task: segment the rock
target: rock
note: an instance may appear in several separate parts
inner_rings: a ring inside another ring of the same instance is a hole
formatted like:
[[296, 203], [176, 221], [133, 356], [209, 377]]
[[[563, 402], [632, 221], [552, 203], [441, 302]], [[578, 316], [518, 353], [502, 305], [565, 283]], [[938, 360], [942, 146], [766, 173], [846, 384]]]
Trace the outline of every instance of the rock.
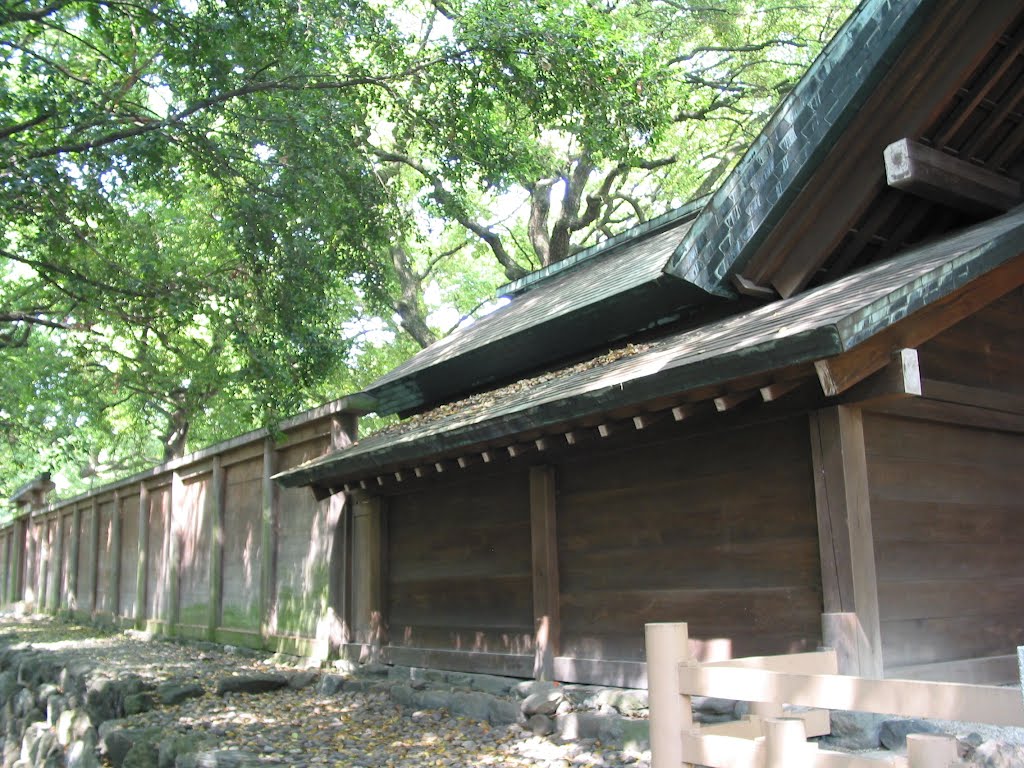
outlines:
[[177, 733], [160, 740], [157, 749], [159, 768], [174, 768], [178, 757], [208, 750], [214, 745], [214, 738], [202, 733], [191, 732], [189, 733]]
[[890, 719], [882, 722], [879, 733], [879, 739], [883, 747], [892, 751], [901, 751], [906, 749], [906, 738], [908, 734], [915, 733], [944, 733], [941, 729], [931, 722], [917, 719]]
[[359, 673], [366, 676], [375, 677], [387, 677], [390, 668], [386, 665], [377, 663], [367, 663], [358, 668]]
[[514, 723], [521, 719], [520, 708], [516, 703], [503, 698], [494, 697], [490, 704], [490, 711], [488, 717], [489, 722], [494, 725], [506, 725]]
[[50, 683], [45, 683], [36, 688], [36, 700], [37, 704], [40, 709], [46, 709], [48, 700], [51, 696], [57, 695], [61, 692], [57, 685]]
[[213, 750], [179, 757], [175, 763], [175, 768], [266, 768], [283, 765], [282, 763], [264, 761], [257, 755], [239, 750]]
[[470, 688], [481, 692], [500, 696], [507, 695], [512, 687], [517, 684], [520, 680], [500, 676], [481, 674], [470, 675], [469, 684]]
[[124, 715], [130, 715], [139, 714], [151, 710], [155, 705], [155, 700], [152, 694], [144, 692], [130, 694], [124, 697], [123, 704]]
[[61, 713], [68, 708], [68, 698], [60, 694], [52, 694], [46, 700], [45, 708], [47, 721], [51, 726], [55, 725]]
[[526, 698], [531, 695], [538, 693], [543, 693], [558, 687], [556, 683], [548, 681], [543, 681], [523, 680], [512, 686], [511, 692], [520, 698]]
[[205, 692], [204, 688], [198, 684], [182, 684], [170, 682], [160, 685], [156, 690], [156, 699], [164, 706], [173, 706], [191, 698], [197, 698], [203, 696]]
[[406, 707], [414, 707], [419, 706], [416, 694], [410, 686], [402, 684], [392, 685], [390, 692], [390, 696], [394, 702]]
[[551, 715], [555, 713], [559, 705], [564, 699], [563, 693], [557, 689], [551, 689], [545, 692], [538, 692], [530, 695], [523, 700], [521, 704], [521, 709], [524, 715], [528, 718], [536, 714], [547, 715]]
[[[58, 742], [63, 746], [67, 746], [76, 741], [84, 738], [86, 734], [93, 730], [93, 722], [86, 711], [82, 709], [70, 709], [61, 713], [56, 724], [56, 731]], [[95, 742], [95, 735], [92, 740]]]
[[102, 722], [118, 718], [123, 714], [121, 710], [121, 692], [117, 684], [114, 680], [104, 677], [98, 677], [90, 680], [86, 685], [85, 706], [94, 722]]
[[650, 749], [650, 732], [649, 721], [645, 719], [623, 719], [618, 722], [622, 730], [622, 748], [628, 750], [635, 752], [642, 752]]
[[25, 730], [22, 736], [21, 745], [20, 759], [28, 762], [31, 766], [40, 765], [44, 762], [52, 747], [60, 748], [56, 741], [56, 737], [46, 722], [32, 722]]
[[348, 676], [356, 673], [359, 667], [357, 663], [344, 659], [339, 659], [332, 662], [332, 667], [337, 670], [339, 674]]
[[125, 756], [122, 764], [122, 768], [158, 768], [159, 764], [159, 755], [157, 745], [151, 740], [142, 740], [133, 744]]
[[425, 709], [450, 709], [451, 705], [451, 693], [435, 689], [428, 689], [415, 694], [413, 698], [417, 707]]
[[17, 681], [16, 675], [10, 670], [0, 672], [0, 702], [5, 702], [10, 701], [21, 687]]
[[345, 679], [343, 691], [347, 692], [360, 692], [364, 693], [385, 691], [390, 687], [381, 680]]
[[542, 737], [547, 736], [553, 733], [556, 725], [552, 719], [544, 715], [538, 714], [534, 714], [527, 719], [526, 727], [533, 735]]
[[710, 714], [719, 715], [734, 715], [737, 703], [735, 699], [728, 699], [713, 697], [702, 697], [696, 696], [691, 698], [691, 705], [694, 710]]
[[878, 749], [881, 743], [880, 736], [881, 725], [887, 717], [879, 714], [853, 711], [835, 710], [830, 713], [831, 729], [830, 735], [821, 739], [822, 746], [829, 749], [838, 749], [852, 751]]
[[20, 688], [16, 694], [13, 701], [13, 711], [16, 716], [24, 717], [30, 712], [35, 709], [35, 697], [30, 689], [24, 688]]
[[85, 740], [79, 740], [72, 743], [67, 751], [66, 762], [67, 768], [99, 768], [100, 764], [95, 752], [94, 742], [91, 743]]
[[[115, 768], [120, 768], [124, 763], [130, 751], [138, 744], [148, 744], [152, 747], [154, 767], [157, 760], [157, 750], [155, 743], [162, 733], [158, 727], [142, 728], [134, 728], [125, 726], [126, 721], [116, 720], [101, 723], [99, 730], [100, 744], [100, 750]], [[134, 759], [138, 761], [140, 766], [148, 757], [148, 752], [140, 749]]]
[[491, 710], [491, 702], [494, 697], [478, 692], [453, 693], [450, 698], [449, 708], [452, 713], [460, 715], [482, 722], [488, 722]]
[[1024, 763], [1024, 745], [995, 740], [989, 740], [981, 744], [975, 749], [970, 763], [979, 768], [1020, 768]]
[[253, 674], [232, 676], [218, 680], [216, 687], [216, 694], [221, 695], [228, 693], [241, 693], [256, 694], [278, 690], [287, 686], [289, 680], [284, 675], [269, 673], [263, 674]]
[[329, 696], [338, 694], [345, 688], [346, 678], [340, 675], [328, 674], [320, 677], [317, 689], [318, 694]]
[[556, 718], [556, 730], [559, 736], [565, 740], [596, 739], [606, 743], [620, 742], [623, 735], [621, 720], [618, 716], [587, 713], [574, 713]]
[[319, 678], [319, 674], [314, 671], [309, 670], [305, 671], [297, 672], [288, 675], [288, 688], [295, 690], [301, 690], [313, 686]]
[[[648, 709], [648, 696], [647, 691], [639, 690], [622, 690], [608, 689], [598, 696], [599, 705], [608, 706], [623, 714], [634, 715], [644, 712]], [[729, 713], [731, 713], [734, 702], [730, 701]]]

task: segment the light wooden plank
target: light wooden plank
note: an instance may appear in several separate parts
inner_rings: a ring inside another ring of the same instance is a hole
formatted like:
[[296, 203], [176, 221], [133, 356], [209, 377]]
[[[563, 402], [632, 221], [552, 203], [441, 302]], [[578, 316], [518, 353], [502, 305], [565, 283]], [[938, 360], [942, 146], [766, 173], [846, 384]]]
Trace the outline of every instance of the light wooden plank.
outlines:
[[683, 695], [780, 701], [795, 705], [832, 709], [898, 714], [904, 716], [989, 723], [995, 725], [1024, 727], [1024, 702], [1017, 688], [889, 679], [885, 680], [841, 675], [808, 675], [723, 667], [691, 667], [683, 665], [678, 670], [680, 691]]
[[724, 667], [765, 670], [779, 672], [810, 674], [838, 674], [837, 652], [831, 650], [771, 656], [748, 657], [712, 662], [705, 662], [701, 666], [710, 667]]
[[272, 479], [277, 471], [279, 457], [272, 440], [268, 437], [263, 444], [261, 483], [261, 556], [259, 566], [260, 579], [259, 584], [259, 596], [261, 633], [266, 637], [270, 637], [276, 581], [276, 555], [275, 534], [279, 513], [280, 500], [279, 487]]
[[987, 215], [1005, 212], [1019, 204], [1024, 198], [1019, 181], [960, 159], [907, 138], [903, 138], [887, 146], [883, 152], [887, 183], [891, 186], [922, 198], [948, 206], [967, 213]]

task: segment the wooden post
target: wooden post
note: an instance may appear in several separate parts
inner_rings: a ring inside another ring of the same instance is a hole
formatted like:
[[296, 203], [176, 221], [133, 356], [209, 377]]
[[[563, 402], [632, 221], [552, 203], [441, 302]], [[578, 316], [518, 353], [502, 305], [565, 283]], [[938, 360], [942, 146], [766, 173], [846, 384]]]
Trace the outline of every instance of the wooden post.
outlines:
[[350, 641], [350, 629], [351, 625], [349, 588], [350, 582], [350, 505], [346, 494], [339, 493], [331, 496], [328, 501], [329, 506], [327, 524], [331, 545], [329, 572], [328, 595], [330, 634], [327, 651], [332, 654], [338, 653], [343, 645]]
[[866, 641], [852, 644], [857, 650], [856, 658], [848, 655], [840, 664], [840, 673], [872, 677], [883, 677], [883, 665], [873, 536], [862, 415], [860, 409], [848, 406], [836, 406], [811, 414], [810, 426], [822, 576], [824, 613], [854, 613], [860, 626], [850, 630], [858, 636], [862, 633]]
[[380, 497], [366, 495], [360, 492], [356, 496], [353, 511], [353, 559], [352, 612], [356, 642], [363, 644], [362, 658], [366, 660], [377, 660], [386, 637], [384, 598], [384, 587], [386, 563], [383, 502]]
[[46, 601], [46, 583], [49, 560], [50, 544], [48, 535], [49, 525], [45, 519], [38, 519], [32, 529], [35, 542], [36, 558], [36, 589], [35, 594], [36, 610], [41, 611], [45, 609]]
[[16, 519], [13, 525], [12, 534], [13, 538], [11, 564], [12, 574], [8, 586], [8, 602], [13, 603], [24, 600], [24, 572], [26, 559], [25, 555], [27, 546], [26, 525], [26, 519]]
[[909, 768], [930, 768], [960, 765], [956, 739], [952, 736], [936, 734], [915, 733], [907, 735], [907, 755]]
[[149, 527], [150, 493], [144, 483], [140, 483], [139, 496], [138, 525], [138, 551], [136, 581], [136, 589], [135, 624], [137, 629], [145, 629], [147, 614], [148, 551]]
[[62, 514], [58, 511], [53, 521], [53, 526], [48, 526], [50, 538], [50, 562], [47, 585], [48, 593], [46, 607], [49, 612], [54, 614], [58, 612], [60, 608], [62, 594], [61, 583], [63, 576], [63, 553]]
[[539, 680], [552, 680], [554, 676], [554, 659], [558, 652], [560, 641], [560, 599], [556, 529], [557, 518], [556, 501], [555, 470], [549, 466], [539, 466], [530, 468], [530, 497], [533, 601], [535, 628], [535, 649], [534, 676]]
[[763, 721], [765, 758], [763, 768], [798, 768], [811, 764], [809, 752], [812, 747], [807, 743], [805, 729], [803, 720], [794, 718], [768, 718]]
[[98, 585], [99, 575], [99, 554], [100, 506], [97, 498], [93, 497], [91, 505], [91, 515], [87, 541], [91, 556], [90, 567], [89, 598], [90, 614], [95, 615], [97, 611], [99, 591]]
[[121, 612], [122, 556], [121, 550], [122, 542], [122, 530], [123, 498], [119, 489], [114, 492], [110, 539], [110, 555], [111, 561], [110, 582], [108, 586], [111, 591], [110, 603], [112, 616], [120, 616]]
[[687, 623], [647, 623], [645, 629], [651, 753], [651, 768], [680, 768], [683, 764], [683, 755], [681, 734], [692, 729], [693, 725], [690, 697], [680, 695], [678, 667], [690, 661]]
[[262, 496], [261, 558], [260, 565], [260, 600], [261, 632], [266, 639], [270, 636], [272, 628], [271, 624], [276, 578], [275, 568], [276, 562], [276, 543], [274, 534], [277, 526], [278, 500], [277, 486], [271, 478], [276, 473], [277, 454], [272, 440], [268, 437], [263, 444]]
[[73, 509], [71, 522], [69, 559], [68, 564], [69, 571], [67, 575], [68, 592], [67, 597], [67, 610], [74, 612], [78, 607], [78, 576], [80, 552], [81, 520], [80, 506], [76, 504]]
[[166, 549], [168, 566], [167, 570], [166, 601], [164, 617], [168, 625], [168, 630], [172, 635], [179, 620], [181, 565], [181, 529], [185, 498], [185, 488], [180, 472], [173, 471], [170, 494], [170, 509], [166, 525], [167, 544]]
[[[330, 653], [337, 653], [341, 647], [352, 640], [351, 586], [352, 572], [352, 500], [348, 494], [337, 493], [329, 497], [328, 534], [332, 542], [329, 584], [329, 605], [332, 612], [331, 622]], [[358, 414], [344, 412], [331, 417], [330, 448], [332, 452], [343, 450], [351, 445], [357, 438]]]
[[223, 600], [223, 568], [225, 483], [222, 457], [218, 454], [213, 457], [209, 492], [206, 501], [206, 515], [210, 529], [210, 560], [209, 583], [210, 593], [207, 626], [208, 637], [212, 640], [220, 623]]

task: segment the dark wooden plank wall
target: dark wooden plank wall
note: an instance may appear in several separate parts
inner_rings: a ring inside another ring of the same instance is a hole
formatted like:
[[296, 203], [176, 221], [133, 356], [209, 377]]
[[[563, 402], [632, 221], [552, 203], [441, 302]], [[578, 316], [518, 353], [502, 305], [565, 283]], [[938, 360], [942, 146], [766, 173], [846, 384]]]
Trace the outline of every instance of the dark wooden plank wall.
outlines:
[[[885, 666], [890, 667], [1011, 654], [1024, 640], [1024, 559], [1020, 555], [1024, 541], [1024, 434], [978, 429], [968, 425], [922, 421], [882, 415], [868, 415], [865, 426]], [[975, 387], [979, 405], [984, 402], [986, 390], [1024, 395], [1024, 294], [1017, 289], [918, 348], [922, 378]]]
[[138, 546], [139, 532], [138, 519], [139, 501], [138, 494], [130, 494], [123, 499], [121, 517], [120, 562], [120, 592], [118, 614], [126, 618], [134, 618], [136, 614], [136, 576], [138, 564]]
[[[329, 568], [332, 556], [333, 532], [328, 530], [329, 501], [318, 502], [307, 488], [279, 489], [279, 518], [276, 539], [277, 575], [275, 590], [272, 632], [291, 636], [316, 637], [318, 623], [324, 615], [328, 600], [329, 580]], [[278, 462], [280, 467], [291, 467], [320, 456], [324, 451], [324, 441], [314, 441], [280, 451]]]
[[642, 660], [645, 621], [686, 621], [705, 658], [814, 650], [820, 639], [821, 592], [815, 503], [806, 419], [796, 418], [733, 430], [575, 456], [558, 467], [558, 534], [561, 590], [562, 655], [589, 658]]
[[211, 523], [207, 516], [208, 510], [207, 497], [211, 483], [211, 473], [204, 473], [183, 480], [184, 499], [180, 519], [180, 547], [179, 621], [183, 624], [201, 626], [208, 624], [210, 593], [210, 549]]
[[865, 428], [884, 660], [886, 668], [1015, 653], [1016, 646], [1024, 644], [1024, 531], [1024, 436], [882, 415], [868, 415]]
[[79, 557], [77, 567], [77, 610], [83, 612], [92, 612], [95, 607], [93, 603], [94, 595], [95, 552], [91, 542], [92, 532], [95, 530], [93, 526], [93, 517], [96, 512], [97, 506], [90, 503], [81, 507], [80, 524], [80, 540], [78, 553]]
[[169, 524], [171, 485], [167, 485], [150, 490], [147, 561], [148, 571], [145, 618], [165, 621], [167, 617], [166, 591], [162, 586], [168, 582], [169, 567], [167, 547], [167, 528]]
[[490, 474], [457, 476], [457, 483], [436, 486], [386, 499], [387, 573], [385, 588], [390, 643], [397, 646], [504, 653], [532, 653], [533, 639], [529, 486], [527, 470], [518, 468]]
[[114, 578], [114, 560], [118, 555], [113, 549], [113, 526], [114, 504], [113, 499], [99, 503], [99, 530], [98, 535], [96, 576], [97, 580], [96, 589], [96, 603], [95, 607], [97, 611], [111, 613], [115, 611], [117, 601], [116, 586], [113, 582]]
[[918, 353], [922, 377], [1024, 395], [1024, 292], [1018, 289], [984, 308], [974, 315], [959, 323], [920, 347]]
[[75, 565], [72, 559], [73, 552], [72, 539], [78, 535], [74, 528], [74, 516], [70, 510], [66, 513], [62, 513], [59, 518], [60, 522], [58, 529], [61, 540], [60, 550], [61, 556], [61, 568], [59, 580], [59, 587], [60, 591], [58, 601], [60, 608], [66, 610], [71, 608], [70, 602], [70, 585], [72, 581], [72, 570]]
[[225, 469], [225, 503], [223, 573], [223, 603], [221, 627], [259, 631], [262, 612], [259, 601], [260, 589], [260, 562], [262, 547], [262, 458], [229, 465]]

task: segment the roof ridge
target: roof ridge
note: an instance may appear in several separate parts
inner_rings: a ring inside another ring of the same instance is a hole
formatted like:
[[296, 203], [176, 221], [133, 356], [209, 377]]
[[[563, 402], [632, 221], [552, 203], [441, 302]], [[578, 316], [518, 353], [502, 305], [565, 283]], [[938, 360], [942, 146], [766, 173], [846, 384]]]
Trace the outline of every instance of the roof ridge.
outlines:
[[562, 273], [624, 244], [655, 235], [671, 226], [695, 219], [703, 208], [711, 198], [710, 194], [692, 200], [661, 215], [648, 220], [610, 238], [580, 251], [565, 259], [532, 272], [523, 277], [499, 287], [495, 292], [498, 297], [510, 296], [530, 289], [549, 278]]

